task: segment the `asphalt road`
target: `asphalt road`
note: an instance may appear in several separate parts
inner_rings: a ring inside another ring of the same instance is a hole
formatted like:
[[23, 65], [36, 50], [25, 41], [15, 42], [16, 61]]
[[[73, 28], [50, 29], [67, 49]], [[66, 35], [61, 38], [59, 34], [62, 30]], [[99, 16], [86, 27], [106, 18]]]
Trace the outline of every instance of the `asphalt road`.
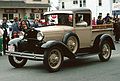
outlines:
[[42, 62], [36, 61], [28, 61], [28, 62], [23, 68], [19, 68], [17, 69], [12, 67], [8, 61], [7, 56], [0, 56], [0, 81], [120, 81], [120, 44], [116, 44], [116, 51], [113, 51], [111, 59], [107, 62], [100, 62], [98, 56], [93, 56], [82, 58], [76, 59], [75, 61], [65, 60], [61, 70], [57, 72], [53, 73], [50, 73], [46, 71], [44, 67]]

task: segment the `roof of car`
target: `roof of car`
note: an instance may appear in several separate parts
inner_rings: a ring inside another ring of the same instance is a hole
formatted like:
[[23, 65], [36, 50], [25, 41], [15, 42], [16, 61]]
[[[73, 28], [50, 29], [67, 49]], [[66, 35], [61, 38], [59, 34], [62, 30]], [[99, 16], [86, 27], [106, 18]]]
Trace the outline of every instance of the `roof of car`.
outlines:
[[69, 14], [78, 13], [76, 12], [83, 13], [91, 13], [91, 10], [86, 8], [81, 8], [77, 9], [68, 9], [58, 10], [46, 12], [45, 11], [44, 15], [57, 13]]

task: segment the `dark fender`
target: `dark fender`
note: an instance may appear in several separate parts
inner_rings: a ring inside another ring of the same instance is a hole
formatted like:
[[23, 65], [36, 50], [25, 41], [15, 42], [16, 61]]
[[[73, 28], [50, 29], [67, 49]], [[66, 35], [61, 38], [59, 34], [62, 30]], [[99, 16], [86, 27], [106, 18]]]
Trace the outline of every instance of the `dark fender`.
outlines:
[[67, 41], [66, 40], [71, 36], [75, 36], [77, 38], [78, 44], [79, 46], [79, 40], [78, 36], [74, 33], [73, 32], [69, 32], [65, 34], [63, 38], [63, 43], [65, 43], [66, 45]]
[[103, 34], [100, 39], [101, 40], [99, 45], [101, 45], [102, 42], [106, 40], [110, 42], [112, 50], [115, 50], [115, 46], [112, 38], [109, 34]]
[[78, 47], [76, 52], [74, 53], [77, 53], [80, 45], [80, 42], [78, 37], [75, 33], [71, 32], [67, 32], [64, 36], [62, 41], [66, 46], [67, 44], [68, 38], [72, 36], [76, 37], [78, 43]]
[[49, 41], [45, 43], [41, 46], [41, 48], [46, 49], [48, 49], [54, 46], [57, 46], [61, 48], [64, 54], [64, 56], [65, 56], [71, 59], [75, 58], [75, 56], [64, 43], [60, 41], [58, 41], [52, 40], [54, 41]]
[[14, 44], [12, 45], [18, 46], [18, 42], [22, 41], [21, 40], [20, 38], [15, 38], [11, 40], [8, 42], [8, 45]]
[[112, 50], [115, 50], [115, 46], [112, 38], [109, 34], [100, 34], [102, 35], [98, 35], [95, 40], [94, 43], [93, 47], [94, 47], [98, 52], [100, 48], [99, 47], [101, 46], [102, 42], [106, 40], [110, 42]]

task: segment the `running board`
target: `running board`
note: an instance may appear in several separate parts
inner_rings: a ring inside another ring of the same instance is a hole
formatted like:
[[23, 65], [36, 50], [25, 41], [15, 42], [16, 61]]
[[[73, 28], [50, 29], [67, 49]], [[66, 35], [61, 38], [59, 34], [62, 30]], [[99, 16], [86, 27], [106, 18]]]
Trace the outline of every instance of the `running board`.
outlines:
[[87, 56], [98, 55], [100, 53], [98, 52], [93, 53], [87, 52], [89, 53], [78, 53], [77, 52], [76, 57], [82, 57]]

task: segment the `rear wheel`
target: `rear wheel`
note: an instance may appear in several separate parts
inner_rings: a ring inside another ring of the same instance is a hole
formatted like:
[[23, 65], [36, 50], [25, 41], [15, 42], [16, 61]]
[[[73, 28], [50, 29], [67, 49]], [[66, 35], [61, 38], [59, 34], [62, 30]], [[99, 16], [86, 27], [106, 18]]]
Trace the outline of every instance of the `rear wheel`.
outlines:
[[67, 40], [67, 44], [68, 48], [73, 52], [71, 53], [76, 53], [76, 52], [78, 48], [78, 42], [76, 37], [74, 36], [70, 36]]
[[112, 53], [110, 43], [107, 41], [103, 41], [101, 45], [101, 48], [99, 56], [100, 60], [104, 62], [104, 61], [108, 61], [109, 60], [111, 56], [111, 51]]
[[63, 41], [63, 43], [66, 44], [73, 54], [77, 53], [79, 46], [79, 40], [78, 36], [74, 33], [68, 33], [64, 36]]
[[59, 70], [60, 70], [61, 67], [63, 62], [63, 56], [62, 51], [59, 47], [55, 46], [51, 48], [46, 50], [44, 54], [44, 61], [43, 61], [45, 66], [48, 70], [50, 72], [55, 72]]

